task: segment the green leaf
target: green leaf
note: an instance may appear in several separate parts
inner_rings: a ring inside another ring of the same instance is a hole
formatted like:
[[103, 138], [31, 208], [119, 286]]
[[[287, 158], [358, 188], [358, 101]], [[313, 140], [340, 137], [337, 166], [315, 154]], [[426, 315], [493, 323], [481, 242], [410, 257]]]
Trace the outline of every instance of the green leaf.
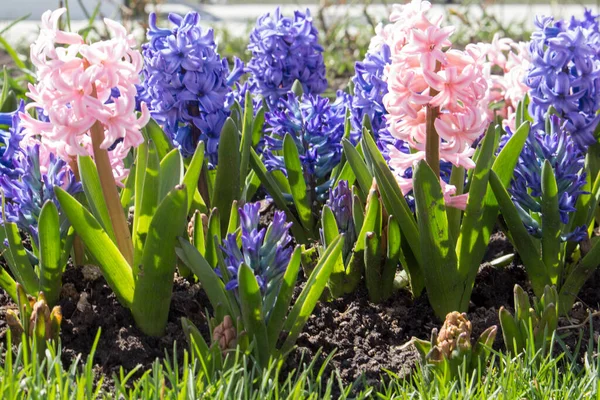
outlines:
[[143, 130], [145, 133], [146, 139], [154, 143], [159, 160], [162, 160], [173, 148], [167, 136], [161, 127], [157, 124], [155, 120], [151, 118], [148, 123]]
[[278, 209], [284, 211], [286, 215], [286, 219], [292, 223], [291, 230], [296, 241], [300, 244], [308, 244], [307, 236], [305, 232], [297, 219], [287, 206], [286, 202], [282, 193], [273, 179], [268, 173], [262, 161], [256, 153], [254, 149], [251, 149], [251, 157], [250, 162], [252, 167], [267, 191], [271, 196]]
[[5, 64], [3, 67], [3, 84], [2, 91], [0, 95], [0, 107], [3, 108], [8, 96], [9, 87], [10, 87], [8, 71], [8, 70]]
[[297, 147], [294, 140], [290, 134], [286, 134], [283, 143], [283, 148], [284, 160], [292, 196], [302, 224], [309, 231], [313, 229], [314, 225], [314, 220], [311, 207], [312, 200], [304, 176]]
[[370, 173], [365, 163], [357, 149], [346, 139], [342, 139], [344, 153], [353, 172], [357, 180], [364, 199], [365, 201], [373, 180], [373, 177]]
[[456, 249], [459, 266], [459, 274], [463, 277], [464, 287], [461, 302], [461, 309], [466, 309], [470, 299], [474, 282], [483, 254], [479, 252], [481, 244], [489, 240], [489, 236], [484, 238], [484, 233], [482, 224], [486, 223], [485, 218], [486, 209], [484, 205], [488, 191], [489, 173], [493, 163], [494, 137], [489, 129], [481, 145], [480, 156], [471, 176], [471, 180], [465, 213], [456, 245]]
[[[8, 244], [4, 253], [4, 257], [16, 281], [20, 283], [28, 294], [36, 296], [39, 289], [39, 280], [35, 273], [25, 249], [23, 246], [18, 228], [15, 223], [5, 223], [0, 225], [0, 229], [3, 233], [2, 235]], [[5, 202], [4, 193], [0, 191], [2, 199], [2, 215], [5, 216]]]
[[208, 227], [206, 241], [206, 250], [205, 255], [206, 259], [212, 267], [216, 267], [218, 263], [218, 259], [219, 249], [215, 243], [215, 239], [220, 240], [222, 236], [221, 235], [220, 213], [218, 209], [215, 208], [211, 211], [208, 222]]
[[55, 205], [52, 201], [48, 200], [44, 205], [40, 214], [38, 229], [40, 256], [40, 290], [44, 292], [48, 305], [52, 307], [57, 304], [62, 286], [62, 275], [63, 265], [61, 265], [60, 221], [58, 211]]
[[[188, 202], [187, 208], [188, 214], [190, 211], [194, 197], [197, 192], [198, 183], [202, 169], [204, 158], [204, 149], [205, 147], [204, 142], [200, 141], [197, 146], [191, 161], [188, 166], [183, 179], [183, 184], [186, 186]], [[204, 208], [201, 212], [207, 212], [206, 206], [203, 203]], [[199, 195], [199, 199], [203, 200]]]
[[285, 354], [292, 349], [297, 339], [305, 324], [315, 307], [324, 290], [334, 265], [341, 253], [343, 245], [343, 235], [340, 235], [325, 251], [307, 281], [304, 288], [289, 313], [284, 325], [283, 330], [290, 332], [281, 349], [281, 353]]
[[[484, 143], [482, 151], [485, 155], [481, 155], [473, 173], [473, 180], [470, 186], [467, 208], [456, 248], [459, 261], [460, 274], [465, 277], [466, 286], [463, 299], [463, 304], [469, 301], [472, 288], [468, 286], [474, 282], [480, 263], [483, 258], [493, 230], [496, 223], [499, 209], [497, 201], [493, 191], [489, 187], [489, 175], [485, 170], [489, 159], [494, 159], [489, 153], [489, 143]], [[492, 168], [505, 188], [509, 186], [520, 154], [529, 133], [529, 123], [520, 126], [501, 151], [493, 163]], [[478, 203], [478, 196], [485, 196], [481, 209]], [[485, 180], [487, 189], [483, 190], [481, 186]]]
[[132, 266], [135, 278], [137, 275], [137, 269], [138, 265], [141, 261], [144, 245], [148, 232], [151, 221], [158, 205], [158, 199], [160, 184], [160, 162], [154, 142], [151, 141], [146, 143], [142, 143], [138, 149], [138, 157], [136, 174], [135, 193], [135, 209], [133, 222], [132, 237], [134, 249], [134, 262]]
[[131, 268], [117, 247], [91, 213], [84, 208], [76, 199], [57, 185], [54, 189], [63, 211], [71, 223], [73, 227], [84, 243], [86, 247], [100, 264], [99, 265], [108, 284], [115, 293], [120, 302], [126, 307], [129, 308], [133, 301], [135, 284]]
[[560, 255], [562, 246], [561, 241], [562, 221], [561, 223], [559, 208], [558, 189], [553, 169], [549, 161], [547, 159], [542, 168], [542, 252], [542, 259], [547, 269], [548, 275], [552, 284], [556, 285], [561, 277], [561, 264]]
[[364, 245], [365, 279], [369, 297], [372, 302], [377, 303], [381, 302], [383, 299], [383, 294], [381, 288], [383, 283], [382, 278], [382, 259], [381, 238], [374, 232], [367, 232], [364, 236]]
[[600, 237], [595, 237], [592, 241], [590, 250], [571, 270], [560, 290], [558, 303], [560, 315], [566, 315], [571, 309], [576, 298], [584, 284], [598, 267], [600, 264]]
[[490, 171], [490, 183], [501, 210], [503, 217], [513, 238], [513, 243], [523, 262], [526, 269], [536, 295], [541, 296], [544, 288], [549, 281], [544, 262], [541, 259], [536, 246], [526, 229], [519, 215], [517, 210], [503, 184], [494, 171]]
[[17, 302], [16, 283], [14, 279], [10, 275], [4, 268], [0, 268], [0, 287], [12, 298], [13, 302]]
[[162, 336], [166, 326], [172, 291], [176, 260], [175, 248], [178, 238], [184, 231], [187, 225], [187, 192], [184, 186], [177, 186], [168, 194], [158, 207], [151, 221], [145, 242], [135, 288], [134, 298], [131, 310], [138, 327], [146, 334], [152, 336]]
[[[447, 209], [449, 229], [450, 229], [450, 236], [456, 240], [458, 239], [461, 227], [461, 222], [463, 211], [454, 207], [448, 207]], [[452, 185], [456, 188], [455, 197], [464, 194], [465, 176], [465, 167], [460, 167], [452, 166], [450, 181], [450, 185]], [[490, 159], [488, 163], [487, 170], [491, 167], [491, 161], [492, 151], [489, 152]], [[487, 183], [482, 187], [485, 190]], [[484, 201], [482, 196], [480, 202]], [[493, 144], [488, 147], [493, 147]]]
[[263, 131], [265, 120], [265, 106], [261, 106], [257, 111], [253, 121], [252, 130], [253, 131], [252, 136], [252, 148], [258, 145], [260, 141], [263, 136]]
[[323, 207], [321, 219], [322, 223], [323, 244], [326, 249], [339, 234], [337, 223], [334, 215], [330, 207], [327, 205]]
[[182, 183], [184, 169], [183, 160], [178, 149], [174, 149], [166, 155], [160, 162], [160, 167], [159, 169], [160, 173], [158, 203], [160, 203], [171, 190], [176, 186]]
[[221, 217], [221, 233], [226, 234], [228, 225], [228, 218], [230, 214], [233, 201], [239, 198], [240, 192], [240, 172], [239, 133], [233, 121], [229, 117], [223, 128], [221, 133], [218, 152], [219, 162], [212, 199], [212, 205], [219, 210]]
[[113, 227], [105, 200], [100, 180], [96, 166], [94, 162], [90, 156], [78, 156], [77, 161], [82, 184], [90, 210], [96, 219], [101, 223], [102, 227], [106, 232], [112, 241], [116, 243], [116, 240]]
[[204, 228], [202, 219], [201, 214], [198, 210], [194, 214], [193, 219], [194, 227], [192, 241], [193, 244], [200, 253], [201, 254], [205, 254], [205, 245]]
[[270, 357], [268, 337], [263, 311], [262, 296], [257, 280], [252, 269], [244, 263], [238, 268], [238, 279], [241, 307], [244, 326], [250, 337], [254, 339], [255, 355], [261, 366], [265, 369], [268, 365]]
[[237, 230], [239, 225], [239, 221], [238, 202], [234, 200], [231, 207], [229, 219], [229, 223], [226, 234], [233, 234]]
[[245, 97], [245, 103], [242, 127], [242, 135], [240, 147], [241, 160], [240, 163], [240, 187], [244, 188], [249, 168], [250, 148], [252, 147], [253, 137], [253, 125], [254, 121], [253, 118], [254, 114], [253, 109], [252, 92], [247, 90]]
[[223, 282], [217, 275], [214, 270], [204, 257], [198, 252], [196, 248], [183, 238], [179, 238], [180, 247], [176, 251], [179, 257], [198, 278], [214, 310], [224, 310], [225, 312], [221, 314], [216, 311], [215, 316], [218, 320], [222, 320], [225, 314], [230, 315], [231, 313], [228, 300]]
[[415, 198], [415, 205], [420, 236], [422, 260], [421, 266], [423, 270], [429, 300], [437, 316], [442, 319], [450, 312], [455, 311], [463, 312], [467, 310], [460, 309], [463, 290], [462, 280], [458, 273], [458, 263], [456, 253], [453, 245], [454, 241], [450, 236], [445, 203], [439, 179], [423, 159], [416, 166], [413, 177], [413, 190]]
[[126, 179], [125, 186], [121, 192], [121, 205], [124, 209], [125, 215], [129, 215], [129, 210], [132, 200], [134, 193], [135, 187], [136, 165], [134, 162], [129, 169], [129, 174]]
[[509, 350], [514, 355], [520, 354], [525, 348], [525, 341], [520, 332], [519, 327], [515, 321], [514, 317], [502, 306], [499, 311], [499, 319], [502, 330], [505, 345]]
[[[386, 258], [383, 265], [381, 289], [382, 293], [382, 299], [385, 300], [391, 296], [393, 292], [393, 285], [398, 265], [402, 256], [401, 239], [401, 232], [400, 227], [396, 219], [393, 215], [390, 215], [388, 219], [387, 228], [387, 251]], [[421, 272], [417, 265], [408, 270], [408, 272], [412, 280], [414, 274], [418, 275], [422, 280]]]
[[422, 265], [419, 234], [419, 230], [412, 212], [408, 206], [395, 178], [377, 147], [372, 137], [368, 132], [363, 132], [363, 142], [365, 155], [373, 170], [384, 205], [389, 214], [394, 215], [397, 219], [404, 235], [419, 265]]
[[272, 309], [267, 326], [268, 340], [270, 347], [270, 354], [274, 351], [282, 329], [286, 315], [289, 309], [294, 289], [295, 289], [301, 262], [301, 246], [296, 246], [285, 272], [275, 305]]

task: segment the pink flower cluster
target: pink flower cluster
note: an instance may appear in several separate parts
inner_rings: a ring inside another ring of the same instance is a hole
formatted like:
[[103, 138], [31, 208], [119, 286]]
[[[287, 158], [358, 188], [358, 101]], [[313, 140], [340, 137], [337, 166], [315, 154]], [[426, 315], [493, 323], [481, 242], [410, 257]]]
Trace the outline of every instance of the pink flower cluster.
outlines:
[[[478, 44], [487, 57], [486, 75], [490, 85], [490, 93], [489, 98], [490, 104], [502, 104], [502, 108], [498, 109], [498, 113], [503, 119], [503, 127], [508, 127], [514, 131], [515, 127], [516, 108], [518, 104], [525, 96], [529, 89], [525, 82], [525, 78], [530, 66], [530, 55], [525, 42], [515, 42], [509, 38], [501, 38], [497, 32], [491, 43], [487, 44], [482, 43]], [[496, 109], [498, 107], [490, 107]]]
[[122, 161], [132, 147], [136, 147], [144, 141], [140, 129], [149, 121], [149, 112], [145, 105], [141, 106], [141, 118], [137, 117], [135, 110], [136, 84], [140, 83], [140, 73], [143, 60], [134, 40], [119, 23], [108, 19], [104, 19], [113, 39], [86, 44], [81, 36], [75, 33], [61, 31], [58, 26], [60, 17], [67, 10], [63, 8], [43, 13], [39, 38], [31, 45], [31, 61], [37, 69], [37, 83], [29, 86], [28, 96], [34, 101], [26, 107], [41, 109], [47, 118], [34, 119], [27, 113], [21, 114], [28, 138], [41, 142], [43, 150], [50, 151], [69, 162], [79, 155], [93, 155], [90, 129], [98, 120], [104, 128], [104, 140], [100, 147], [109, 151], [113, 172], [117, 182], [127, 174]]
[[[427, 16], [432, 5], [427, 1], [414, 0], [406, 5], [395, 5], [390, 17], [391, 23], [378, 29], [378, 38], [372, 42], [372, 47], [384, 42], [390, 47], [392, 60], [386, 71], [389, 92], [383, 99], [387, 112], [387, 119], [392, 135], [405, 141], [413, 149], [410, 155], [390, 148], [390, 165], [397, 175], [399, 183], [404, 194], [412, 190], [412, 178], [405, 178], [405, 172], [418, 161], [425, 158], [426, 128], [426, 109], [439, 107], [439, 114], [433, 123], [440, 138], [440, 159], [468, 169], [475, 167], [471, 157], [474, 152], [472, 145], [485, 131], [490, 121], [488, 111], [488, 83], [485, 73], [485, 54], [479, 46], [469, 45], [464, 52], [452, 48], [449, 38], [454, 31], [454, 27], [441, 27], [443, 16]], [[442, 184], [448, 197], [454, 192], [453, 186]]]

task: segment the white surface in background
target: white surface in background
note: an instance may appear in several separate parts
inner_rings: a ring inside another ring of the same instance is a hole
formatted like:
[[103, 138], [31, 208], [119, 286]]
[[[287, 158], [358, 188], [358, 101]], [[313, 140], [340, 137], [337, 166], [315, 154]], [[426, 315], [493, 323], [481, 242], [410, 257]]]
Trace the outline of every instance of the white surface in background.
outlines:
[[[203, 19], [205, 26], [212, 26], [219, 29], [227, 29], [232, 35], [243, 36], [247, 35], [248, 27], [262, 14], [273, 11], [277, 5], [252, 4], [218, 5], [194, 5], [192, 1], [178, 0], [158, 7], [160, 18], [164, 19], [169, 12], [185, 13], [194, 9], [207, 13]], [[23, 21], [4, 34], [5, 39], [16, 45], [22, 45], [32, 41], [37, 35], [40, 17], [45, 10], [53, 8], [58, 4], [58, 0], [0, 0], [0, 30], [16, 19], [31, 13], [27, 21]], [[524, 21], [530, 29], [533, 25], [533, 16], [540, 14], [553, 15], [557, 17], [582, 16], [585, 8], [581, 5], [565, 4], [544, 5], [540, 4], [531, 5], [513, 4], [488, 6], [487, 11], [504, 23], [519, 23]], [[363, 6], [336, 6], [326, 9], [325, 20], [335, 20], [346, 17], [364, 23]], [[72, 25], [73, 31], [86, 26], [85, 15], [77, 0], [70, 0]], [[101, 0], [101, 15], [115, 19], [119, 19], [119, 8], [120, 0]], [[369, 14], [376, 20], [384, 20], [388, 14], [384, 5], [373, 5], [369, 7]], [[295, 9], [310, 9], [313, 16], [316, 16], [317, 5], [286, 5], [281, 7], [284, 14], [291, 15]], [[91, 14], [98, 0], [80, 0]], [[446, 6], [434, 5], [434, 11], [443, 12], [446, 7], [458, 8], [457, 5]], [[480, 9], [473, 6], [472, 11], [474, 16], [480, 15]], [[598, 12], [598, 6], [589, 5], [594, 12]]]

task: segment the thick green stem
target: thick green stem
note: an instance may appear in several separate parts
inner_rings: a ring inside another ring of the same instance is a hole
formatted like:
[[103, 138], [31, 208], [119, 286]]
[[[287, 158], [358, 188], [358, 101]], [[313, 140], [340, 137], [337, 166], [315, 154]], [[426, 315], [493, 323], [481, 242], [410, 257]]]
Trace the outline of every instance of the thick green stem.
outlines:
[[[117, 190], [109, 157], [107, 150], [100, 147], [104, 139], [104, 128], [98, 120], [90, 130], [93, 148], [94, 157], [100, 180], [104, 197], [113, 227], [116, 239], [117, 246], [126, 260], [131, 266], [133, 263], [133, 249], [132, 240], [127, 220], [121, 205], [120, 197]], [[94, 86], [93, 95], [96, 96], [96, 91]]]
[[[440, 139], [435, 128], [435, 121], [439, 114], [439, 107], [433, 107], [428, 104], [426, 110], [426, 161], [437, 177], [440, 175], [440, 166], [439, 151]], [[429, 93], [430, 97], [435, 97], [439, 92], [430, 86]], [[438, 61], [436, 67], [436, 72], [440, 69], [441, 65]]]
[[[434, 124], [439, 114], [439, 107], [432, 107], [427, 104], [426, 115], [426, 161], [437, 177], [440, 175], [440, 170], [439, 147], [440, 139]], [[430, 89], [430, 94], [434, 97], [437, 93], [434, 89]]]

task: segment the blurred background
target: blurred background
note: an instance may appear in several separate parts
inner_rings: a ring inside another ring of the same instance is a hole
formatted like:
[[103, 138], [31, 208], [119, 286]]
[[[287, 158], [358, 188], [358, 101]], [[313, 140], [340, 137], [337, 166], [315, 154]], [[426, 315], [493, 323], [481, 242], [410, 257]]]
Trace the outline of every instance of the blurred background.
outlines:
[[[158, 14], [159, 24], [168, 25], [167, 16], [173, 12], [181, 15], [194, 10], [201, 15], [202, 24], [208, 28], [214, 28], [219, 45], [219, 52], [231, 61], [233, 54], [245, 61], [250, 57], [246, 50], [249, 32], [258, 17], [280, 5], [284, 14], [292, 15], [295, 8], [309, 9], [320, 31], [321, 42], [324, 47], [329, 81], [335, 90], [335, 82], [342, 84], [353, 74], [355, 61], [362, 60], [378, 23], [385, 22], [393, 1], [321, 0], [317, 1], [297, 0], [139, 0], [2, 0], [0, 15], [0, 65], [10, 65], [11, 59], [6, 50], [8, 44], [19, 54], [27, 54], [29, 45], [37, 37], [40, 18], [44, 11], [68, 5], [71, 31], [89, 31], [88, 37], [107, 35], [101, 18], [107, 17], [121, 21], [142, 43], [145, 39], [145, 32], [149, 13], [154, 12]], [[429, 0], [446, 15], [446, 24], [454, 24], [457, 28], [453, 41], [459, 48], [471, 42], [490, 41], [496, 31], [515, 40], [527, 40], [533, 27], [533, 17], [540, 14], [553, 15], [558, 18], [566, 18], [572, 15], [581, 16], [587, 7], [597, 14], [600, 10], [600, 0]]]

